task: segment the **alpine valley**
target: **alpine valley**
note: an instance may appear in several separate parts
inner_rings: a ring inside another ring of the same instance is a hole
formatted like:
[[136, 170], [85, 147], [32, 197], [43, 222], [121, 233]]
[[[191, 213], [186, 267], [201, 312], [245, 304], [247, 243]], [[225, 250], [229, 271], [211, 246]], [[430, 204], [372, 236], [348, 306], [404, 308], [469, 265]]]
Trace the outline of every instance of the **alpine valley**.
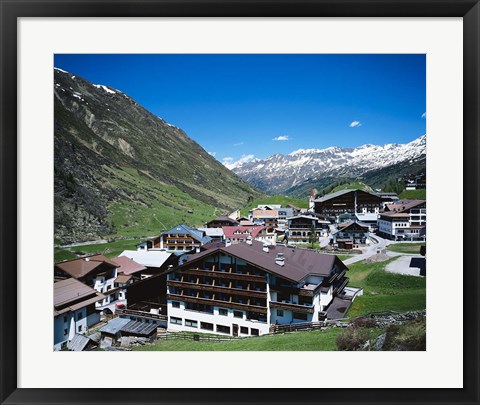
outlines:
[[403, 175], [425, 172], [426, 148], [426, 134], [407, 144], [365, 145], [355, 148], [347, 148], [331, 147], [324, 149], [303, 149], [297, 150], [287, 155], [276, 154], [262, 160], [256, 159], [240, 163], [233, 163], [227, 166], [235, 173], [258, 188], [270, 194], [284, 194], [299, 197], [307, 196], [311, 188], [321, 189], [343, 178], [362, 181], [375, 188], [383, 188], [388, 181], [396, 180]]
[[98, 239], [112, 235], [135, 236], [151, 235], [180, 223], [187, 223], [192, 226], [200, 226], [222, 212], [229, 212], [242, 207], [255, 198], [263, 196], [259, 191], [223, 166], [181, 130], [149, 112], [129, 96], [118, 90], [102, 85], [93, 84], [75, 75], [59, 69], [54, 69], [54, 192], [55, 216], [54, 235], [57, 243], [74, 242]]

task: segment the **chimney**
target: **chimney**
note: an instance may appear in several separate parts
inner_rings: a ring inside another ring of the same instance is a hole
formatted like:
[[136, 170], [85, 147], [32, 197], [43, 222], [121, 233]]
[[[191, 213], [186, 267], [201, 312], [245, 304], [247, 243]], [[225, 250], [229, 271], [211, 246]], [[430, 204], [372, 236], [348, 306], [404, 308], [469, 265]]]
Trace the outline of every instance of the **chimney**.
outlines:
[[264, 245], [263, 243], [263, 251], [267, 253], [269, 252], [269, 245], [265, 243]]
[[90, 261], [90, 258], [89, 257], [85, 257], [84, 259], [86, 262]]
[[284, 255], [283, 253], [277, 253], [275, 260], [275, 263], [280, 266], [284, 266], [285, 262]]
[[246, 239], [246, 243], [249, 245], [252, 245], [253, 244], [252, 239], [251, 235], [250, 237], [249, 235]]

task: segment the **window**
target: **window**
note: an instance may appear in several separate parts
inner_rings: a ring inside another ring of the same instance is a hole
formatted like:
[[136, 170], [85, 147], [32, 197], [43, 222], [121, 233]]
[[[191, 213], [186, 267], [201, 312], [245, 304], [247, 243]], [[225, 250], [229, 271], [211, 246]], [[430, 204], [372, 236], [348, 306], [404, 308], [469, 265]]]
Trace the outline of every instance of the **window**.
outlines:
[[228, 311], [227, 309], [219, 308], [219, 315], [228, 316]]
[[240, 327], [240, 333], [243, 334], [248, 334], [248, 328], [246, 327]]
[[66, 336], [68, 332], [68, 329], [64, 329], [64, 336]]
[[284, 311], [280, 309], [277, 309], [277, 316], [279, 317], [283, 317], [284, 315]]
[[254, 336], [259, 336], [259, 330], [255, 328], [251, 328], [250, 331], [251, 329], [251, 335]]
[[63, 319], [64, 323], [68, 322], [67, 321], [67, 316], [64, 316]]
[[295, 313], [294, 311], [293, 316], [293, 318], [296, 319], [303, 320], [307, 321], [307, 314], [301, 313]]
[[194, 320], [186, 319], [185, 320], [185, 326], [187, 326], [197, 328], [198, 326], [198, 322]]
[[175, 308], [180, 308], [180, 303], [176, 301], [172, 301], [172, 307]]
[[82, 313], [81, 312], [77, 314], [77, 321], [81, 319], [82, 317]]
[[79, 325], [77, 329], [78, 329], [78, 332], [81, 332], [82, 330], [82, 325]]
[[202, 322], [201, 321], [200, 326], [201, 329], [213, 331], [214, 327], [213, 329], [213, 324], [204, 322]]
[[239, 318], [243, 318], [243, 312], [239, 311], [233, 311], [234, 317]]
[[174, 317], [170, 317], [170, 323], [175, 324], [183, 325], [182, 324], [182, 319], [180, 318]]
[[222, 333], [230, 334], [230, 327], [222, 325], [216, 325], [216, 331]]

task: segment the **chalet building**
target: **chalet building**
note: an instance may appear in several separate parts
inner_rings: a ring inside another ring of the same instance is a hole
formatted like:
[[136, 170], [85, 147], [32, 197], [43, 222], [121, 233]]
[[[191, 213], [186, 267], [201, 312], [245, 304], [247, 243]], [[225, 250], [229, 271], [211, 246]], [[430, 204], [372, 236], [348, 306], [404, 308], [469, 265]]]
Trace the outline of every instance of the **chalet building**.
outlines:
[[348, 213], [353, 215], [357, 213], [379, 213], [384, 204], [385, 199], [374, 194], [360, 190], [350, 189], [335, 192], [314, 200], [315, 210], [315, 214], [324, 215], [334, 220], [341, 214]]
[[381, 214], [378, 220], [378, 235], [382, 237], [397, 241], [408, 240], [425, 240], [426, 236], [426, 200], [402, 200], [393, 204], [389, 204]]
[[343, 292], [348, 282], [346, 275], [348, 268], [336, 256], [323, 254], [311, 250], [279, 246], [268, 246], [256, 241], [250, 241], [206, 251], [193, 255], [182, 265], [174, 269], [168, 274], [167, 285], [168, 330], [204, 332], [236, 336], [256, 336], [268, 333], [271, 326], [323, 320], [332, 301]]
[[315, 217], [311, 216], [303, 215], [288, 218], [288, 234], [287, 234], [288, 243], [307, 243], [310, 241], [310, 237], [312, 229], [312, 223], [315, 229], [315, 235], [317, 241], [319, 237], [328, 235], [330, 222], [329, 221], [321, 220]]
[[226, 241], [227, 240], [232, 244], [240, 243], [241, 242], [245, 242], [252, 239], [270, 245], [276, 245], [276, 231], [274, 227], [262, 226], [238, 226], [236, 227], [223, 227]]
[[271, 208], [263, 209], [258, 208], [253, 210], [252, 211], [251, 218], [255, 225], [260, 226], [267, 226], [276, 228], [278, 225], [278, 209], [269, 209]]
[[96, 303], [96, 309], [100, 310], [106, 313], [114, 313], [116, 305], [126, 305], [125, 289], [115, 287], [115, 281], [118, 276], [118, 269], [119, 265], [114, 261], [102, 255], [94, 255], [92, 256], [80, 258], [58, 263], [54, 267], [54, 275], [56, 280], [72, 277], [102, 293], [106, 296], [103, 300]]
[[211, 221], [206, 224], [206, 228], [220, 228], [224, 226], [235, 226], [239, 224], [237, 220], [227, 216], [223, 215], [222, 215]]
[[79, 281], [74, 278], [68, 278], [54, 283], [54, 349], [59, 350], [66, 347], [67, 343], [74, 338], [76, 334], [83, 334], [93, 325], [97, 324], [100, 320], [100, 313], [96, 308], [96, 303], [101, 302], [106, 298], [103, 294]]
[[369, 231], [369, 226], [360, 222], [356, 221], [347, 221], [349, 222], [342, 223], [338, 225], [338, 229], [333, 235], [333, 242], [340, 248], [347, 249], [351, 249], [357, 247], [360, 245], [365, 245], [368, 237]]
[[201, 246], [207, 243], [211, 242], [211, 238], [207, 236], [205, 232], [195, 229], [183, 224], [181, 224], [169, 230], [165, 231], [160, 235], [147, 241], [146, 248], [147, 250], [152, 249], [165, 249], [169, 252], [180, 255], [194, 251], [199, 251]]

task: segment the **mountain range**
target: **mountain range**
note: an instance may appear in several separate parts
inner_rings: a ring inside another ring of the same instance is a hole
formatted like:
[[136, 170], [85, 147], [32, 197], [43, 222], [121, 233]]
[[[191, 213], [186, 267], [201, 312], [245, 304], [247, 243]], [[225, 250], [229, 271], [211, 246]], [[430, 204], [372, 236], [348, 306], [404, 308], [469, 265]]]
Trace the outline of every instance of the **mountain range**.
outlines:
[[[233, 172], [260, 189], [268, 193], [276, 194], [301, 195], [294, 190], [302, 190], [301, 194], [305, 196], [305, 185], [312, 186], [325, 186], [339, 178], [368, 178], [370, 174], [382, 175], [383, 169], [394, 167], [402, 167], [404, 172], [409, 172], [420, 167], [424, 167], [426, 154], [426, 135], [424, 135], [407, 144], [365, 145], [354, 148], [347, 148], [331, 147], [323, 149], [300, 149], [286, 155], [280, 154], [275, 154], [265, 159], [257, 159], [245, 162], [234, 163], [228, 166]], [[397, 176], [399, 171], [395, 169], [387, 179]]]
[[[92, 83], [74, 74], [54, 68], [54, 197], [55, 215], [54, 232], [57, 243], [72, 242], [97, 239], [110, 235], [139, 236], [151, 235], [182, 222], [199, 226], [223, 212], [229, 212], [242, 207], [263, 194], [229, 170], [209, 154], [183, 131], [148, 111], [126, 94], [108, 86]], [[168, 98], [168, 93], [159, 96]]]

